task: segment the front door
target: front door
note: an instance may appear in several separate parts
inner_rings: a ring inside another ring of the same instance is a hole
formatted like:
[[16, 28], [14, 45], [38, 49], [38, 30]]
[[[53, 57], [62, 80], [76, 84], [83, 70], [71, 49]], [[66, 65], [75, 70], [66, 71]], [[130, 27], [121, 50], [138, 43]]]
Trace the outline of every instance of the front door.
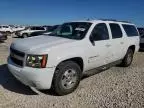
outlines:
[[96, 25], [93, 30], [90, 36], [90, 41], [92, 36], [92, 38], [91, 45], [89, 49], [88, 65], [90, 66], [89, 69], [91, 69], [107, 64], [111, 62], [110, 60], [111, 54], [111, 48], [112, 46], [110, 42], [109, 31], [108, 33], [107, 25], [104, 23], [100, 23]]

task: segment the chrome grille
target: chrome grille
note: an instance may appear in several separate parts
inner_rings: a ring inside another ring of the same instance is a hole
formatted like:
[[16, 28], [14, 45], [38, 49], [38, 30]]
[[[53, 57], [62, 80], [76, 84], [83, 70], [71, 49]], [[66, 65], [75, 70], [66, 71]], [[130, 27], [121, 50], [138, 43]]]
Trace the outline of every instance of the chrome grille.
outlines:
[[23, 66], [24, 61], [25, 53], [22, 52], [14, 49], [12, 48], [10, 48], [10, 58], [16, 65]]

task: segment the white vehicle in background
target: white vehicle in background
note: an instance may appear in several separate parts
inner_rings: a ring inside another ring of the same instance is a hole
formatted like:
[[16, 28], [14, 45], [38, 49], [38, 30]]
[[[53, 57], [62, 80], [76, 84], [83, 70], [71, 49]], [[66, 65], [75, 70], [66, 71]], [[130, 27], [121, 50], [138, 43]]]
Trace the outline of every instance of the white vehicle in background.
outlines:
[[[81, 79], [82, 75], [86, 74], [90, 74], [98, 69], [106, 69], [106, 68], [116, 64], [120, 64], [121, 66], [126, 67], [130, 66], [133, 60], [133, 54], [139, 50], [139, 35], [137, 30], [134, 24], [127, 22], [122, 21], [104, 20], [90, 20], [88, 21], [83, 21], [71, 22], [65, 23], [53, 32], [47, 36], [40, 36], [17, 40], [11, 44], [10, 49], [10, 54], [8, 58], [8, 67], [11, 73], [20, 81], [24, 84], [37, 89], [48, 89], [52, 88], [58, 95], [63, 95], [68, 94], [74, 91], [78, 86]], [[27, 33], [23, 32], [21, 33]]]
[[8, 35], [11, 35], [9, 34], [13, 33], [13, 31], [11, 27], [7, 25], [0, 25], [0, 32], [4, 32]]
[[20, 31], [16, 32], [15, 34], [19, 37], [24, 37], [24, 38], [32, 36], [36, 36], [38, 34], [46, 32], [46, 28], [45, 27], [33, 26], [32, 27], [28, 27], [27, 29]]
[[15, 26], [12, 28], [13, 32], [15, 32], [25, 30], [25, 27], [23, 26]]

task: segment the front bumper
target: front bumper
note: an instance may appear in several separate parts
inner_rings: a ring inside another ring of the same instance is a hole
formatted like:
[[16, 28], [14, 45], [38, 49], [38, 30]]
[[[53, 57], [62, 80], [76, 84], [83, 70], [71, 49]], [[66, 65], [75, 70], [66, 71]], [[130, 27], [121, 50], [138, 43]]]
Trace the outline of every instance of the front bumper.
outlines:
[[33, 87], [37, 89], [50, 89], [51, 87], [51, 85], [52, 81], [55, 68], [42, 68], [40, 69], [36, 68], [24, 67], [20, 67], [15, 64], [8, 58], [8, 68], [9, 70], [19, 81], [28, 86]]

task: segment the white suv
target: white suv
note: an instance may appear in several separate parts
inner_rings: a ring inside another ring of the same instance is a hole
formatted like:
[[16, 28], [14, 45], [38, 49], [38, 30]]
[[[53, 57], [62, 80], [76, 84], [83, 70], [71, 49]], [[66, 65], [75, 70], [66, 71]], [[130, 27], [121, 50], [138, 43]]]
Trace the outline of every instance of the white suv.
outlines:
[[32, 36], [40, 32], [46, 32], [46, 28], [42, 27], [34, 26], [33, 27], [29, 27], [25, 30], [20, 31], [16, 32], [16, 34], [18, 37], [22, 37], [26, 38], [27, 37]]
[[11, 34], [13, 31], [11, 27], [7, 25], [0, 25], [0, 32], [6, 32], [6, 34]]
[[85, 21], [69, 22], [62, 25], [55, 31], [49, 35], [45, 36], [32, 37], [24, 39], [17, 40], [11, 44], [10, 49], [10, 55], [8, 58], [8, 67], [11, 73], [19, 80], [26, 85], [40, 89], [48, 89], [52, 88], [59, 95], [64, 95], [70, 93], [76, 89], [80, 81], [83, 74], [90, 73], [95, 69], [95, 70], [100, 68], [105, 69], [110, 64], [114, 64], [118, 61], [120, 61], [121, 66], [128, 67], [132, 62], [134, 53], [138, 51], [139, 47], [139, 35], [137, 30], [134, 24], [129, 23], [125, 22], [115, 21], [96, 20], [92, 21]]
[[12, 28], [13, 32], [18, 32], [26, 29], [25, 28], [24, 26], [15, 26]]

